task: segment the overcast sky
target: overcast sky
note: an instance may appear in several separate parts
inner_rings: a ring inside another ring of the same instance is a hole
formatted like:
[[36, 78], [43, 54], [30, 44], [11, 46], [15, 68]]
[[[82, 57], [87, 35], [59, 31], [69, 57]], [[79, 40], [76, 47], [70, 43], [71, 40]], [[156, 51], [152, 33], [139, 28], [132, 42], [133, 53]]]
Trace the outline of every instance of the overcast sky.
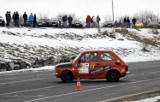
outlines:
[[[46, 14], [50, 16], [51, 17], [53, 17], [60, 13], [66, 12], [67, 13], [73, 13], [82, 18], [85, 18], [87, 14], [94, 15], [100, 15], [102, 19], [103, 18], [106, 16], [111, 16], [112, 14], [112, 0], [0, 0], [0, 16], [1, 14], [4, 18], [6, 11], [11, 11], [13, 14], [13, 11], [17, 11], [21, 14], [23, 14], [25, 10], [28, 14], [28, 16], [31, 12], [37, 14], [37, 17], [40, 13], [42, 14]], [[120, 16], [129, 15], [129, 16], [135, 14], [133, 13], [138, 12], [142, 10], [148, 10], [158, 14], [160, 13], [160, 7], [159, 9], [160, 1], [160, 0], [113, 0], [114, 2], [115, 19]]]

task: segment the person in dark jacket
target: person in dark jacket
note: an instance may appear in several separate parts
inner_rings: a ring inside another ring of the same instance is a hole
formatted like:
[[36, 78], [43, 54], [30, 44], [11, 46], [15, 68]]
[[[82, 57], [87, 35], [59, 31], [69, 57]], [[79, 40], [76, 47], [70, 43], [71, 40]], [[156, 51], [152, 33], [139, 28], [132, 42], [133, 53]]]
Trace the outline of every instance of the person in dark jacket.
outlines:
[[7, 11], [7, 13], [5, 14], [6, 20], [6, 24], [7, 22], [6, 26], [9, 27], [10, 25], [11, 16], [9, 11]]
[[24, 22], [23, 25], [25, 28], [27, 25], [27, 21], [28, 17], [26, 13], [27, 12], [24, 12], [23, 17]]
[[67, 15], [66, 15], [62, 17], [63, 25], [64, 28], [67, 28]]
[[126, 20], [127, 22], [127, 28], [130, 28], [130, 20], [128, 16]]
[[135, 16], [132, 20], [133, 26], [135, 29], [136, 20]]
[[72, 19], [71, 14], [68, 18], [68, 23], [70, 28], [71, 27], [73, 18]]
[[15, 26], [18, 27], [19, 27], [19, 15], [18, 11], [16, 11], [15, 16]]
[[100, 27], [99, 23], [101, 19], [100, 18], [98, 14], [96, 18], [97, 24], [97, 26]]
[[37, 23], [36, 13], [35, 15], [34, 13], [33, 22], [33, 27], [36, 27]]
[[127, 27], [127, 18], [125, 16], [123, 23], [124, 23], [124, 27]]
[[14, 12], [12, 18], [14, 22], [14, 26], [16, 26], [16, 19], [15, 18], [16, 12]]

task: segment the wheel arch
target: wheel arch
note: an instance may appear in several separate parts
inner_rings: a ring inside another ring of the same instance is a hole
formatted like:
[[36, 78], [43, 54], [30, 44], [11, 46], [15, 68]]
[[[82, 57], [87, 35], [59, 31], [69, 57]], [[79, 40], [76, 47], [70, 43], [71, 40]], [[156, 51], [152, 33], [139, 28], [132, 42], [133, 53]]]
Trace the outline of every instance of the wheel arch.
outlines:
[[[118, 75], [120, 79], [121, 75], [119, 71], [119, 70], [116, 69], [113, 69], [109, 70], [106, 74], [106, 78], [107, 80], [109, 78], [109, 74], [112, 72], [116, 72]], [[119, 80], [119, 79], [118, 78], [118, 80]]]
[[72, 75], [74, 79], [74, 75], [72, 71], [73, 70], [66, 69], [64, 70], [60, 73], [60, 77], [62, 77], [63, 73], [66, 71], [72, 74]]

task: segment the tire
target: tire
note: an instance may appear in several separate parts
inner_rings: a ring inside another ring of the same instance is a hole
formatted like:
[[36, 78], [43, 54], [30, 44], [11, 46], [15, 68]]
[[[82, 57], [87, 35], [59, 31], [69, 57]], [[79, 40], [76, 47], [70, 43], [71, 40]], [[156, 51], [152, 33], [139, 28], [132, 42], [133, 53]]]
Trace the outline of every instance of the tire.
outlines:
[[109, 79], [107, 80], [111, 82], [115, 82], [119, 81], [120, 76], [119, 72], [115, 70], [112, 70], [108, 72], [107, 75], [106, 79]]
[[66, 83], [71, 83], [72, 82], [74, 78], [73, 79], [73, 74], [69, 71], [64, 71], [61, 76], [61, 80]]

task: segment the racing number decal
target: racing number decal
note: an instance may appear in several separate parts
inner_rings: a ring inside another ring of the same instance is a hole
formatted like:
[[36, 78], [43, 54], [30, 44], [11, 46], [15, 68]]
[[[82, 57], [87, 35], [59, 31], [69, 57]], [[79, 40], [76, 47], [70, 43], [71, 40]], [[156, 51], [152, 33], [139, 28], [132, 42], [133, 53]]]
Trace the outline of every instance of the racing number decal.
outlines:
[[91, 64], [90, 67], [92, 69], [94, 69], [95, 65], [96, 64]]

